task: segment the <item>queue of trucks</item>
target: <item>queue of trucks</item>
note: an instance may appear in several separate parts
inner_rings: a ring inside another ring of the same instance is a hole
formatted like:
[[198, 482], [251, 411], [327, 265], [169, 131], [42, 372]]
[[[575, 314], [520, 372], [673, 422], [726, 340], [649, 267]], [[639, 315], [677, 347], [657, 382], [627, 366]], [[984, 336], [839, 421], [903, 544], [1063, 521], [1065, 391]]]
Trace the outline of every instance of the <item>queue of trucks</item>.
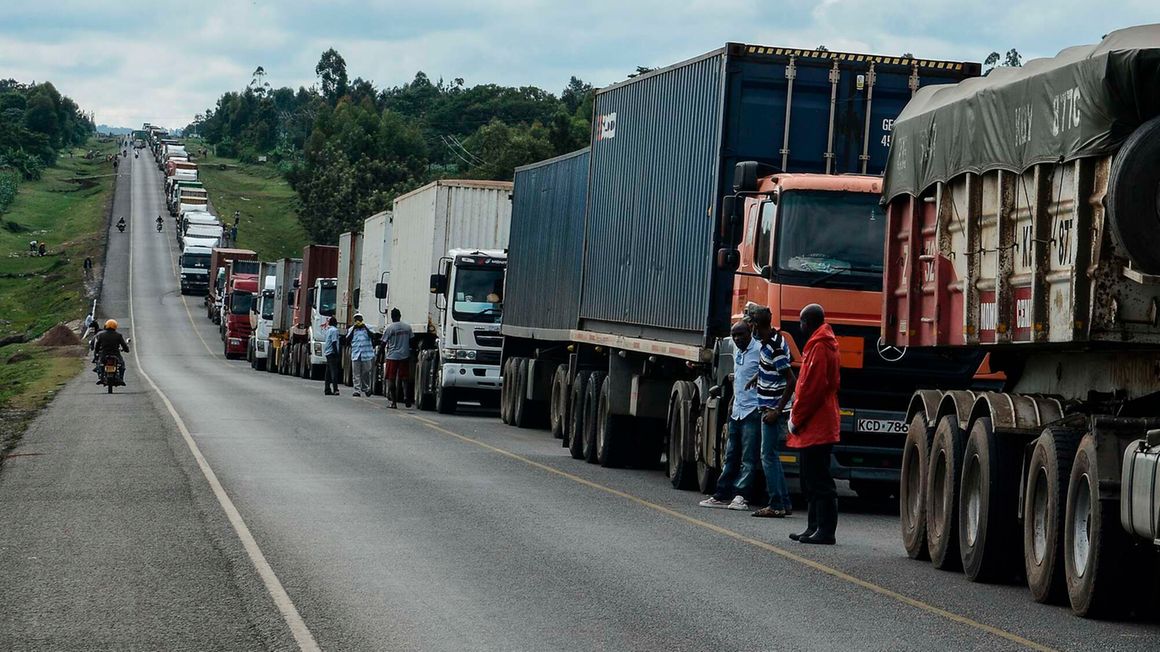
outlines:
[[[1101, 43], [981, 77], [978, 64], [737, 44], [598, 90], [589, 148], [516, 169], [514, 183], [441, 180], [407, 194], [332, 245], [309, 245], [303, 255], [241, 269], [243, 257], [214, 248], [225, 305], [249, 310], [247, 356], [256, 369], [321, 379], [323, 323], [333, 315], [344, 333], [360, 312], [377, 339], [396, 307], [413, 330], [412, 376], [417, 407], [450, 414], [466, 401], [496, 408], [505, 424], [549, 428], [576, 459], [612, 467], [665, 468], [674, 487], [712, 492], [722, 467], [733, 348], [727, 332], [753, 303], [769, 307], [800, 364], [799, 310], [820, 302], [838, 339], [841, 361], [841, 442], [833, 450], [831, 470], [862, 497], [898, 496], [905, 550], [944, 569], [962, 569], [971, 581], [1026, 581], [1036, 601], [1068, 600], [1077, 615], [1117, 614], [1144, 607], [1160, 536], [1160, 230], [1155, 210], [1160, 176], [1159, 26], [1112, 32]], [[797, 475], [797, 456], [782, 453], [788, 476]], [[381, 350], [373, 391], [383, 390]], [[345, 382], [350, 383], [349, 351], [344, 349]]]

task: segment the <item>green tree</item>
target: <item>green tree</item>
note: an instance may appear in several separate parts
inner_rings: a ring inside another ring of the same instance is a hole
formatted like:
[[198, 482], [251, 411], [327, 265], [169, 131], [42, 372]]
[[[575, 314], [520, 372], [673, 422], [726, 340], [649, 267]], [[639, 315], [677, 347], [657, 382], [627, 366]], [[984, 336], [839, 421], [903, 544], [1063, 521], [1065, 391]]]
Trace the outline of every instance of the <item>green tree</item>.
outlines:
[[349, 87], [346, 63], [343, 58], [334, 48], [330, 48], [322, 54], [315, 70], [320, 82], [322, 94], [331, 105], [336, 105], [339, 99], [347, 94]]

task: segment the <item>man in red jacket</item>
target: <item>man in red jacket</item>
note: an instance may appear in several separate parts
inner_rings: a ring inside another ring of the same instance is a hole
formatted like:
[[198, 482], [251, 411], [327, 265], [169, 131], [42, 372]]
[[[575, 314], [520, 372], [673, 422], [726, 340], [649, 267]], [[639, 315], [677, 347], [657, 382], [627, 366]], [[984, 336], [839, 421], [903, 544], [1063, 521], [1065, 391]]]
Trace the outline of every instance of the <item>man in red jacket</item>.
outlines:
[[831, 327], [826, 323], [823, 308], [816, 303], [802, 309], [800, 316], [800, 330], [807, 340], [802, 352], [802, 362], [798, 377], [789, 423], [788, 448], [800, 450], [800, 483], [808, 504], [808, 526], [804, 532], [789, 537], [802, 543], [834, 545], [837, 520], [837, 494], [830, 468], [832, 447], [840, 438], [840, 416], [838, 398], [840, 379], [840, 363], [838, 343]]

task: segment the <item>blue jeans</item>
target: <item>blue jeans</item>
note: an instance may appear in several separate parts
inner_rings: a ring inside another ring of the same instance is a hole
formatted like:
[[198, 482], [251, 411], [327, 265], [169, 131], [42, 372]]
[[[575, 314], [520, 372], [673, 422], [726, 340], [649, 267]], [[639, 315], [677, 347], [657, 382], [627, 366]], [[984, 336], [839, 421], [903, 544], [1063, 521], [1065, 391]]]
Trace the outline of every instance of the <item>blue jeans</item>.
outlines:
[[745, 496], [748, 501], [752, 493], [751, 487], [759, 461], [760, 449], [760, 411], [755, 410], [747, 416], [739, 420], [729, 419], [727, 426], [727, 438], [725, 458], [722, 471], [717, 483], [715, 497], [719, 500], [728, 501], [737, 495]]
[[762, 422], [761, 460], [766, 482], [769, 499], [769, 506], [773, 509], [788, 509], [792, 507], [780, 457], [788, 431], [788, 420], [789, 414], [788, 410], [783, 412], [774, 424], [769, 424]]

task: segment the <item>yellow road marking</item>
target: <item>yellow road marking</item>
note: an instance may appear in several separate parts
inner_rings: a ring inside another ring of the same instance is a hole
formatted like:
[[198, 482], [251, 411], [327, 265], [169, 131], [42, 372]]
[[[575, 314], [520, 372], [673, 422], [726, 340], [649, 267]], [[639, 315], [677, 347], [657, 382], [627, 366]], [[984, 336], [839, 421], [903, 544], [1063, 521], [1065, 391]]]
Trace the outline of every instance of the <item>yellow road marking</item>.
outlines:
[[1035, 642], [1013, 633], [952, 612], [900, 593], [777, 546], [691, 516], [620, 490], [606, 486], [467, 436], [453, 432], [432, 421], [413, 415], [404, 415], [424, 424], [433, 430], [504, 456], [532, 467], [567, 479], [582, 485], [626, 500], [693, 525], [769, 552], [840, 580], [901, 603], [965, 626], [984, 632], [1039, 652], [1053, 652], [1053, 648]]

